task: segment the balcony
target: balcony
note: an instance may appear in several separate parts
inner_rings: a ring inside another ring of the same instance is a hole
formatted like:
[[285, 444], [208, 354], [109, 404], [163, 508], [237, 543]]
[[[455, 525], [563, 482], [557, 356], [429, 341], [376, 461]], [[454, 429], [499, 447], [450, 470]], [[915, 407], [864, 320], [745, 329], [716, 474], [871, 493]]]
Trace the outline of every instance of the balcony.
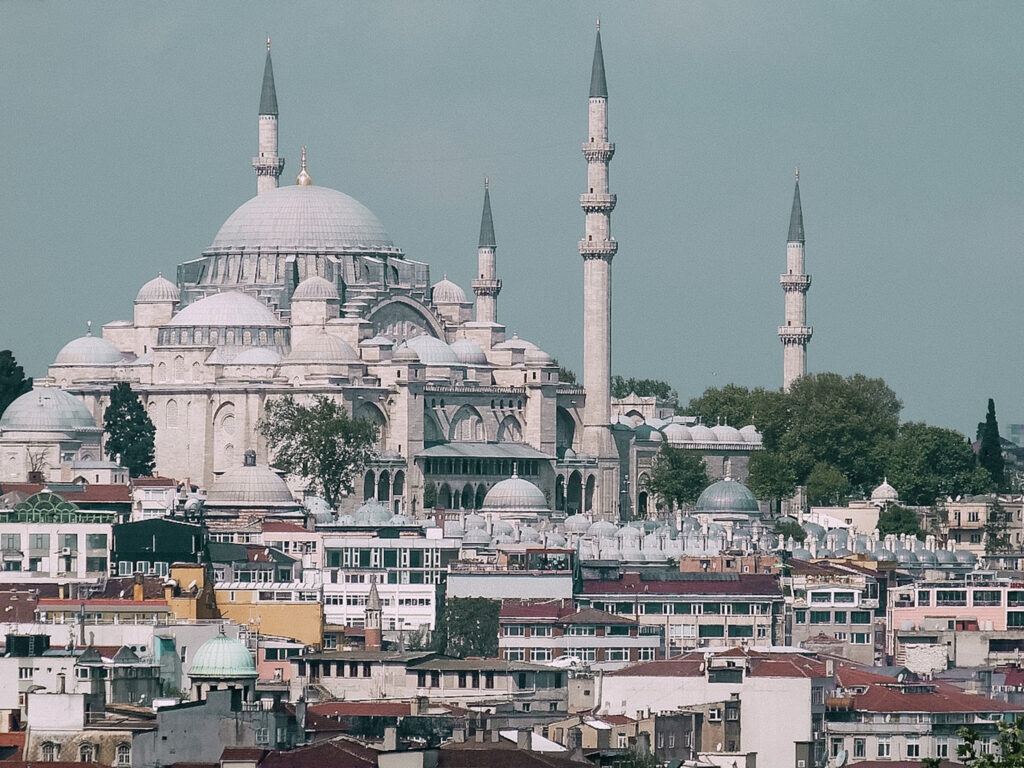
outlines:
[[789, 342], [801, 342], [809, 340], [812, 335], [812, 328], [807, 326], [780, 326], [777, 333], [784, 343]]
[[617, 199], [615, 194], [609, 194], [592, 193], [580, 195], [580, 204], [585, 212], [609, 212], [614, 209]]
[[811, 283], [811, 279], [810, 275], [784, 274], [780, 276], [780, 283], [784, 289], [791, 290], [801, 290], [806, 291]]
[[585, 256], [588, 254], [602, 254], [613, 255], [617, 252], [618, 244], [613, 238], [609, 240], [581, 240], [579, 243], [579, 252]]

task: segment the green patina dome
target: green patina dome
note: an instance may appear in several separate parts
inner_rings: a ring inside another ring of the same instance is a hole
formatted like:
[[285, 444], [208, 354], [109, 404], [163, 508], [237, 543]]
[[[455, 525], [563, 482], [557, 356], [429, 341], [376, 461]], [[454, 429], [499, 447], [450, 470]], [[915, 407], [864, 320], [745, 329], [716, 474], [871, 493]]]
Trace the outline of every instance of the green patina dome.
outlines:
[[757, 500], [753, 493], [743, 484], [730, 478], [726, 478], [711, 485], [703, 491], [696, 503], [695, 511], [707, 513], [733, 513], [756, 514], [760, 511]]
[[188, 675], [194, 677], [225, 679], [232, 678], [257, 678], [257, 670], [251, 654], [245, 644], [238, 640], [220, 635], [204, 643], [194, 655]]

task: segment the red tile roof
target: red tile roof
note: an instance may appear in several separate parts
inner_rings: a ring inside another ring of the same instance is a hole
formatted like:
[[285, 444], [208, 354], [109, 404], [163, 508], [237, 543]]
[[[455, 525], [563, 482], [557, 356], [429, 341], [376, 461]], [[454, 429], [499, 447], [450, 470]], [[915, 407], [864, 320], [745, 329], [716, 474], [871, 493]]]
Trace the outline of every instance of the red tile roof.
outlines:
[[410, 704], [406, 702], [388, 702], [384, 701], [370, 702], [339, 702], [326, 702], [308, 705], [308, 711], [323, 716], [409, 716], [411, 711]]
[[170, 487], [177, 488], [180, 482], [172, 478], [157, 476], [150, 476], [148, 477], [136, 477], [131, 479], [131, 484], [138, 487], [158, 487], [163, 488]]
[[[112, 484], [87, 484], [80, 487], [79, 491], [61, 491], [56, 494], [65, 499], [78, 505], [87, 504], [109, 503], [116, 504], [130, 504], [132, 500], [131, 489], [128, 485]], [[43, 484], [23, 483], [2, 483], [0, 487], [0, 495], [15, 491], [31, 495], [41, 491], [47, 486]]]
[[583, 585], [583, 593], [589, 595], [607, 594], [612, 595], [627, 594], [694, 595], [720, 594], [725, 595], [754, 595], [777, 596], [781, 595], [778, 577], [768, 574], [715, 574], [716, 578], [710, 578], [705, 574], [683, 574], [695, 578], [684, 578], [665, 580], [643, 580], [637, 573], [627, 573], [617, 580], [584, 580]]
[[524, 751], [516, 749], [514, 744], [503, 740], [508, 746], [503, 748], [489, 742], [480, 744], [468, 741], [455, 745], [446, 743], [438, 753], [438, 768], [480, 768], [480, 766], [493, 766], [503, 768], [579, 768], [590, 764], [576, 762], [566, 757], [545, 753]]
[[268, 750], [258, 748], [244, 747], [225, 747], [221, 754], [221, 760], [253, 760], [260, 761], [268, 752]]
[[316, 535], [315, 531], [310, 531], [300, 524], [281, 521], [268, 521], [264, 520], [262, 527], [263, 533], [303, 533]]
[[286, 751], [270, 751], [259, 764], [259, 768], [308, 768], [313, 765], [319, 768], [376, 768], [378, 751], [345, 737], [335, 738]]
[[554, 620], [573, 613], [575, 609], [572, 601], [564, 599], [506, 599], [502, 601], [499, 618], [525, 618]]
[[717, 652], [706, 650], [696, 650], [669, 659], [644, 662], [605, 673], [606, 676], [675, 677], [704, 677], [706, 664], [714, 659], [727, 658], [743, 658], [749, 663], [748, 677], [825, 677], [825, 664], [809, 654], [789, 652], [764, 652], [735, 648]]
[[836, 672], [839, 683], [845, 688], [867, 688], [866, 692], [853, 695], [853, 706], [856, 711], [880, 713], [910, 712], [915, 713], [976, 713], [999, 712], [1024, 712], [1024, 705], [1015, 705], [967, 693], [953, 685], [941, 681], [900, 682], [859, 667], [837, 665]]

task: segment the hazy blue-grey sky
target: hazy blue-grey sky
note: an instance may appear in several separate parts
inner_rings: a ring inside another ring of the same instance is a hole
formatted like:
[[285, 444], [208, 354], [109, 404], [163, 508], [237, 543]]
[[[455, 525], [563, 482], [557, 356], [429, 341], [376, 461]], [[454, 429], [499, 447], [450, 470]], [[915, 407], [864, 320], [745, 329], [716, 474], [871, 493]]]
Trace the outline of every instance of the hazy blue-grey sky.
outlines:
[[904, 417], [973, 432], [991, 395], [1003, 424], [1021, 420], [1021, 253], [1024, 195], [1023, 4], [1019, 2], [755, 2], [94, 3], [0, 2], [0, 142], [7, 179], [0, 202], [0, 348], [10, 347], [32, 374], [41, 375], [62, 345], [94, 323], [130, 318], [134, 294], [144, 281], [200, 254], [232, 211], [255, 193], [256, 117], [267, 33], [272, 34], [285, 183], [295, 179], [300, 146], [308, 145], [313, 182], [342, 190], [371, 207], [405, 253], [468, 288], [475, 265], [483, 176], [490, 175], [498, 248], [499, 319], [579, 372], [581, 357], [581, 238], [586, 110], [595, 17], [600, 14], [609, 88], [615, 235], [621, 245], [614, 263], [613, 371], [670, 380], [685, 401], [713, 384], [781, 385], [782, 349], [776, 335], [794, 166], [800, 165], [811, 286], [809, 370], [882, 376], [905, 401]]

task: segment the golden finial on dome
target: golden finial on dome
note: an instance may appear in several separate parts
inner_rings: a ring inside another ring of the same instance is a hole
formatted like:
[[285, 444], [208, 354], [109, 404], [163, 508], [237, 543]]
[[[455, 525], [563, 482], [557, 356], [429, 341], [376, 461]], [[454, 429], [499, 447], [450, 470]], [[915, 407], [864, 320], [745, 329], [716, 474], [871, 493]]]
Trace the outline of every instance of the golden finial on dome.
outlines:
[[88, 319], [87, 324], [87, 336], [92, 336], [91, 328], [92, 326], [92, 321]]
[[312, 185], [312, 180], [307, 171], [307, 151], [305, 146], [303, 146], [301, 152], [301, 168], [296, 180], [296, 185], [304, 186], [308, 186]]

